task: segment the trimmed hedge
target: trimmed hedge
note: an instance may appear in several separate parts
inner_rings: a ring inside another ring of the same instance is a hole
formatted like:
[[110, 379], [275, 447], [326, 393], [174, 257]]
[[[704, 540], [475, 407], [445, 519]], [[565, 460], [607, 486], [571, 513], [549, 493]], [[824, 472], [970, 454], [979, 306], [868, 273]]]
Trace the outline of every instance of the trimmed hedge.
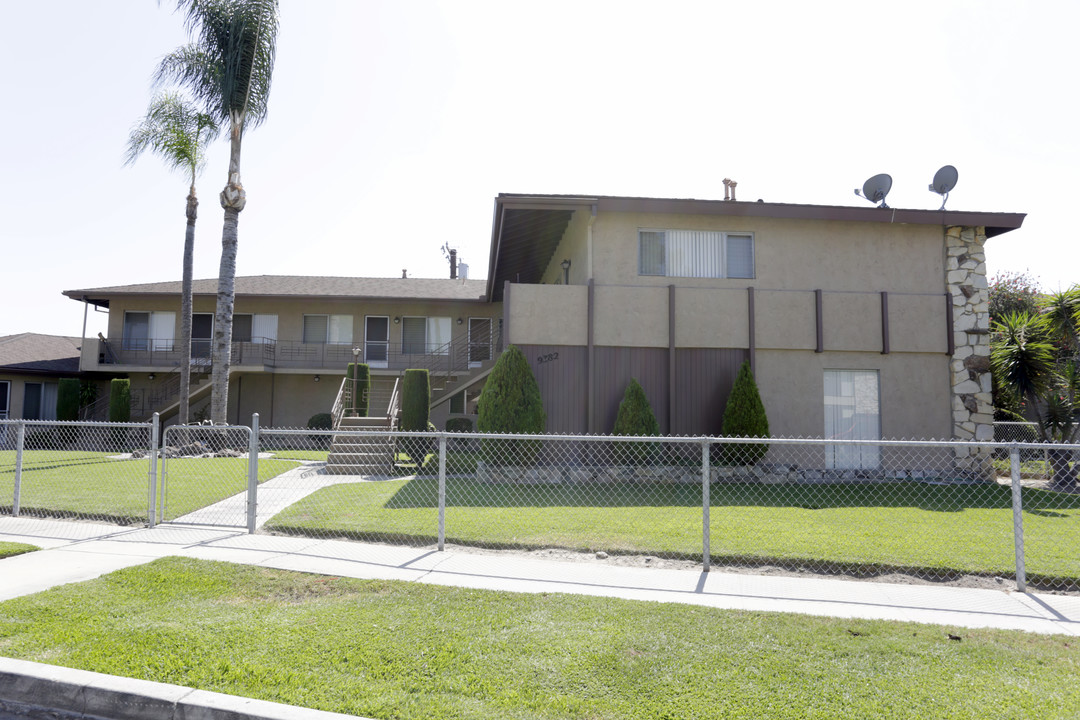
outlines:
[[332, 429], [332, 417], [330, 413], [319, 413], [312, 416], [309, 419], [307, 423], [307, 428], [312, 429], [327, 430]]
[[406, 369], [402, 385], [400, 429], [404, 431], [427, 431], [429, 422], [430, 391], [429, 374], [428, 369]]
[[348, 363], [346, 377], [349, 382], [353, 382], [354, 374], [354, 368], [356, 368], [356, 385], [353, 389], [351, 410], [358, 416], [367, 418], [369, 409], [370, 371], [369, 365], [364, 363]]
[[[525, 356], [516, 346], [510, 345], [500, 356], [486, 381], [478, 402], [478, 430], [482, 433], [502, 433], [539, 434], [544, 432], [546, 427], [546, 415], [536, 380]], [[490, 461], [506, 465], [529, 465], [533, 463], [541, 446], [540, 440], [485, 440], [483, 444], [485, 457]]]
[[57, 404], [56, 412], [58, 421], [73, 421], [78, 419], [80, 404], [80, 393], [81, 385], [79, 379], [69, 378], [61, 378], [58, 383]]
[[[723, 417], [722, 434], [728, 437], [770, 437], [767, 415], [748, 361], [744, 361], [740, 369], [727, 402]], [[746, 445], [726, 444], [721, 446], [724, 464], [739, 465], [753, 465], [764, 457], [770, 447], [766, 444]]]
[[449, 418], [445, 424], [445, 430], [448, 432], [463, 433], [469, 433], [473, 432], [473, 421], [469, 418], [458, 417], [454, 418]]
[[110, 422], [130, 422], [131, 401], [130, 392], [130, 379], [113, 379], [110, 384], [109, 414], [108, 418]]
[[[627, 386], [624, 397], [619, 406], [612, 434], [618, 436], [660, 436], [660, 427], [643, 388], [637, 380], [632, 378]], [[636, 465], [653, 463], [659, 456], [659, 445], [651, 443], [616, 443], [614, 446], [616, 462], [620, 464], [632, 464]]]

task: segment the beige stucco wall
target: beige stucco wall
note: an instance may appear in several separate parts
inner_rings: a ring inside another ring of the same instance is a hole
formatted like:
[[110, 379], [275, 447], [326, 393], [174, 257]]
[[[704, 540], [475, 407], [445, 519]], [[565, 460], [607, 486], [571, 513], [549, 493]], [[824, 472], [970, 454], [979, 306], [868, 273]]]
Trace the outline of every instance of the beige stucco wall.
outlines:
[[657, 287], [597, 286], [594, 291], [595, 305], [594, 344], [604, 346], [651, 347], [669, 347], [668, 320], [668, 287]]
[[816, 298], [814, 293], [805, 291], [759, 290], [755, 288], [755, 334], [757, 349], [816, 349]]
[[[948, 359], [944, 354], [923, 353], [883, 354], [867, 352], [824, 352], [759, 350], [756, 355], [756, 379], [769, 419], [771, 434], [778, 437], [821, 437], [824, 430], [824, 373], [825, 369], [848, 370], [878, 370], [881, 399], [881, 430], [883, 438], [951, 438], [951, 412]], [[926, 401], [913, 403], [911, 396], [916, 393]]]
[[511, 315], [507, 342], [520, 345], [532, 344], [587, 345], [587, 315], [588, 287], [580, 285], [562, 286], [512, 284], [507, 301]]
[[945, 353], [948, 349], [947, 328], [947, 310], [949, 306], [942, 295], [906, 295], [890, 294], [888, 298], [891, 349], [913, 352]]
[[[710, 216], [600, 212], [593, 226], [594, 278], [600, 284], [669, 285], [719, 287], [755, 287], [771, 289], [808, 290], [820, 288], [832, 290], [945, 293], [943, 228], [934, 226], [794, 220], [752, 217]], [[756, 278], [739, 280], [650, 277], [638, 275], [638, 229], [687, 229], [747, 233], [754, 235]]]
[[[675, 294], [675, 343], [677, 347], [702, 348], [749, 348], [749, 320], [747, 291], [740, 289], [677, 288]], [[614, 323], [625, 322], [616, 317], [604, 320]], [[667, 325], [666, 315], [663, 320], [664, 329]], [[655, 293], [652, 289], [641, 291]]]
[[883, 348], [881, 305], [881, 296], [875, 293], [840, 293], [824, 292], [822, 299], [823, 332], [824, 348], [831, 350], [857, 351], [862, 350], [876, 350], [880, 352]]

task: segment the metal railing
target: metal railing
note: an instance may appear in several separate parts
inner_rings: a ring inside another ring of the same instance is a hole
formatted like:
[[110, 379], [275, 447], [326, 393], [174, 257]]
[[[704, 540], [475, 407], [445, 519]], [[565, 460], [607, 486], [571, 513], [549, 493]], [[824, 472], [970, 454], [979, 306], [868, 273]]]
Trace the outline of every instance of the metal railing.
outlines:
[[[948, 581], [992, 587], [1080, 592], [1080, 485], [1076, 478], [1080, 445], [1055, 446], [1056, 460], [1042, 475], [1026, 468], [1025, 453], [1043, 453], [1043, 444], [924, 441], [840, 441], [819, 439], [462, 434], [259, 428], [256, 415], [251, 427], [187, 426], [168, 430], [159, 451], [157, 425], [0, 421], [0, 513], [153, 525], [162, 520], [247, 527], [251, 531], [445, 548], [448, 544], [516, 552], [542, 549], [695, 562], [704, 568], [771, 569], [903, 581]], [[838, 447], [858, 448], [860, 452], [834, 452]]]

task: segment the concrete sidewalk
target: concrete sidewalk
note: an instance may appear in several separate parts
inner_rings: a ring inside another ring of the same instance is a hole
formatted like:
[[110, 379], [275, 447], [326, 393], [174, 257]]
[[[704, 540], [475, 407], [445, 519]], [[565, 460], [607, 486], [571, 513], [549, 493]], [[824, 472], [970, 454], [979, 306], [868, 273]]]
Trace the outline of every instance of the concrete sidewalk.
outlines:
[[356, 542], [262, 535], [224, 528], [161, 525], [153, 529], [126, 529], [108, 525], [5, 517], [0, 519], [0, 539], [37, 545], [45, 550], [0, 560], [0, 600], [37, 592], [57, 585], [89, 579], [125, 567], [173, 555], [356, 578], [377, 578], [517, 592], [560, 592], [640, 600], [694, 604], [725, 609], [786, 612], [835, 617], [893, 620], [940, 624], [951, 627], [1015, 629], [1048, 634], [1080, 635], [1080, 597], [965, 588], [861, 582], [839, 579], [766, 576], [685, 570], [633, 568], [597, 562], [557, 562], [510, 556], [367, 544]]

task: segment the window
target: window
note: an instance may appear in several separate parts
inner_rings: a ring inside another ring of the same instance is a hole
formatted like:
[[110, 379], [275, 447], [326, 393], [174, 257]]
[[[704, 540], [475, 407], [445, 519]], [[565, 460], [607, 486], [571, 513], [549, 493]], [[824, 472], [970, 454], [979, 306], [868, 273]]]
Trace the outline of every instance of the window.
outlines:
[[[303, 343], [352, 344], [352, 330], [353, 320], [351, 315], [304, 315], [303, 324]], [[275, 333], [276, 331], [276, 315], [275, 317]]]
[[451, 317], [403, 317], [402, 322], [402, 354], [427, 354], [431, 353], [448, 354], [451, 337]]
[[[879, 375], [877, 370], [826, 370], [824, 374], [825, 438], [835, 440], [880, 440], [880, 426]], [[831, 445], [826, 445], [826, 467], [830, 469], [874, 469], [880, 465], [880, 447], [875, 445]]]
[[277, 314], [235, 314], [233, 322], [233, 342], [250, 342], [260, 344], [272, 343], [276, 341], [277, 319]]
[[9, 409], [10, 387], [10, 381], [0, 381], [0, 420], [4, 419], [8, 419]]
[[24, 386], [23, 419], [30, 420], [56, 420], [56, 407], [58, 391], [58, 383], [36, 383], [26, 382]]
[[715, 278], [755, 278], [754, 249], [753, 235], [707, 231], [673, 230], [639, 230], [639, 274], [653, 276]]
[[131, 350], [170, 351], [174, 349], [176, 324], [174, 312], [126, 312], [124, 316], [123, 341], [123, 350]]
[[365, 362], [375, 367], [387, 367], [389, 339], [389, 316], [367, 316], [365, 320]]

